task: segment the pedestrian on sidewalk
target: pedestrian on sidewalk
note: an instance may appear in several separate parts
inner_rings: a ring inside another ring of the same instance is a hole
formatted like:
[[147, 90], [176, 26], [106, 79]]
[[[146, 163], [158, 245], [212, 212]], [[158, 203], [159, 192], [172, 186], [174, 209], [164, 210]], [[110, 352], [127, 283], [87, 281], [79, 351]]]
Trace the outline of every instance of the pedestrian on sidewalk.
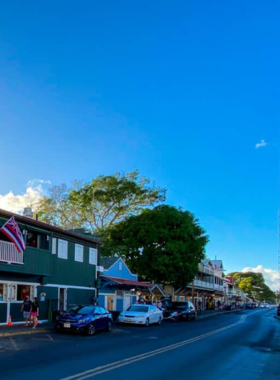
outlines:
[[28, 326], [30, 322], [30, 318], [31, 306], [32, 302], [30, 301], [29, 296], [26, 296], [25, 299], [22, 304], [21, 308], [21, 312], [23, 312], [23, 317], [25, 320], [25, 326]]
[[198, 315], [201, 315], [202, 309], [202, 303], [200, 299], [198, 302], [198, 306], [197, 311], [198, 309]]
[[33, 327], [31, 328], [35, 329], [38, 322], [37, 323], [37, 318], [39, 315], [39, 306], [37, 300], [37, 299], [35, 296], [34, 299], [31, 305], [31, 317], [33, 321]]

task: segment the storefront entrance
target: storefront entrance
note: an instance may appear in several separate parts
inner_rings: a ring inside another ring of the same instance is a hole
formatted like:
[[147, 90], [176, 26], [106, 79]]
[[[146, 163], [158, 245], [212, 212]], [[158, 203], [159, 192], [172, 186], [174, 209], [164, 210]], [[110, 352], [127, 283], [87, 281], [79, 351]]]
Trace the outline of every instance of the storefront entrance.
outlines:
[[0, 324], [4, 324], [8, 323], [9, 317], [11, 316], [13, 322], [21, 322], [23, 319], [21, 309], [21, 305], [26, 296], [29, 296], [31, 300], [37, 295], [36, 285], [32, 284], [21, 283], [9, 282], [3, 282], [2, 283], [0, 279]]

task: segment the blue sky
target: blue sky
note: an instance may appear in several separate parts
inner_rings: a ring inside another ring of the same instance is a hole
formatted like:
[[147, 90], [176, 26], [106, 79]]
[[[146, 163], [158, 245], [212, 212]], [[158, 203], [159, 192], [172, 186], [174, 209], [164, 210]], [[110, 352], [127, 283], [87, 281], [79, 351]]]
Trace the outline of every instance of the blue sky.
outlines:
[[[3, 196], [12, 190], [14, 194], [24, 194], [28, 180], [36, 178], [48, 179], [55, 185], [77, 179], [89, 180], [98, 175], [138, 169], [157, 184], [168, 189], [167, 202], [182, 207], [195, 213], [209, 234], [208, 256], [223, 259], [227, 270], [240, 270], [244, 267], [262, 265], [266, 268], [277, 269], [277, 215], [279, 192], [279, 123], [280, 54], [279, 29], [280, 5], [275, 1], [236, 1], [231, 3], [222, 1], [89, 1], [12, 2], [1, 5], [0, 24], [0, 127], [1, 133], [0, 194]], [[254, 146], [263, 139], [267, 142], [267, 146], [258, 149]]]

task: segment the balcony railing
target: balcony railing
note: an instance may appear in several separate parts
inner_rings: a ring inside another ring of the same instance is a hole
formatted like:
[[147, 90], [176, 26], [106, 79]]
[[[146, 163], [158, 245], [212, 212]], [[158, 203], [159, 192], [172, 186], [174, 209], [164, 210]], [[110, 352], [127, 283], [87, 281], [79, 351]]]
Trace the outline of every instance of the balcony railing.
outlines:
[[223, 285], [215, 284], [213, 285], [215, 285], [215, 289], [218, 290], [224, 291], [224, 289]]
[[6, 242], [4, 241], [0, 241], [0, 262], [3, 262], [11, 264], [24, 264], [23, 258], [23, 254], [18, 253], [13, 243]]
[[201, 288], [203, 289], [207, 289], [214, 290], [214, 284], [208, 282], [195, 279], [193, 282], [195, 287]]

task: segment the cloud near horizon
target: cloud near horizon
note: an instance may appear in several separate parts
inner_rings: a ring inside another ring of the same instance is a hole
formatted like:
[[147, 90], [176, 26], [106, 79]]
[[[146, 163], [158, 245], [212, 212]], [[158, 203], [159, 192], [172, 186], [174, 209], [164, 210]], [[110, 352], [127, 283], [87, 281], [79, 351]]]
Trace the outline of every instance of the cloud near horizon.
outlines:
[[266, 141], [264, 140], [262, 140], [254, 146], [256, 147], [254, 148], [258, 149], [264, 147], [268, 145]]
[[265, 268], [261, 265], [258, 265], [258, 266], [254, 268], [250, 267], [247, 267], [242, 270], [243, 273], [250, 272], [258, 273], [262, 273], [264, 277], [265, 281], [265, 282], [270, 288], [270, 289], [274, 291], [279, 290], [279, 275], [277, 270], [276, 270]]
[[35, 205], [41, 197], [42, 198], [45, 194], [44, 185], [50, 185], [52, 182], [39, 179], [29, 180], [26, 186], [26, 190], [25, 193], [17, 195], [12, 191], [4, 195], [0, 195], [0, 209], [2, 209], [19, 214], [22, 214], [24, 207], [31, 207]]

